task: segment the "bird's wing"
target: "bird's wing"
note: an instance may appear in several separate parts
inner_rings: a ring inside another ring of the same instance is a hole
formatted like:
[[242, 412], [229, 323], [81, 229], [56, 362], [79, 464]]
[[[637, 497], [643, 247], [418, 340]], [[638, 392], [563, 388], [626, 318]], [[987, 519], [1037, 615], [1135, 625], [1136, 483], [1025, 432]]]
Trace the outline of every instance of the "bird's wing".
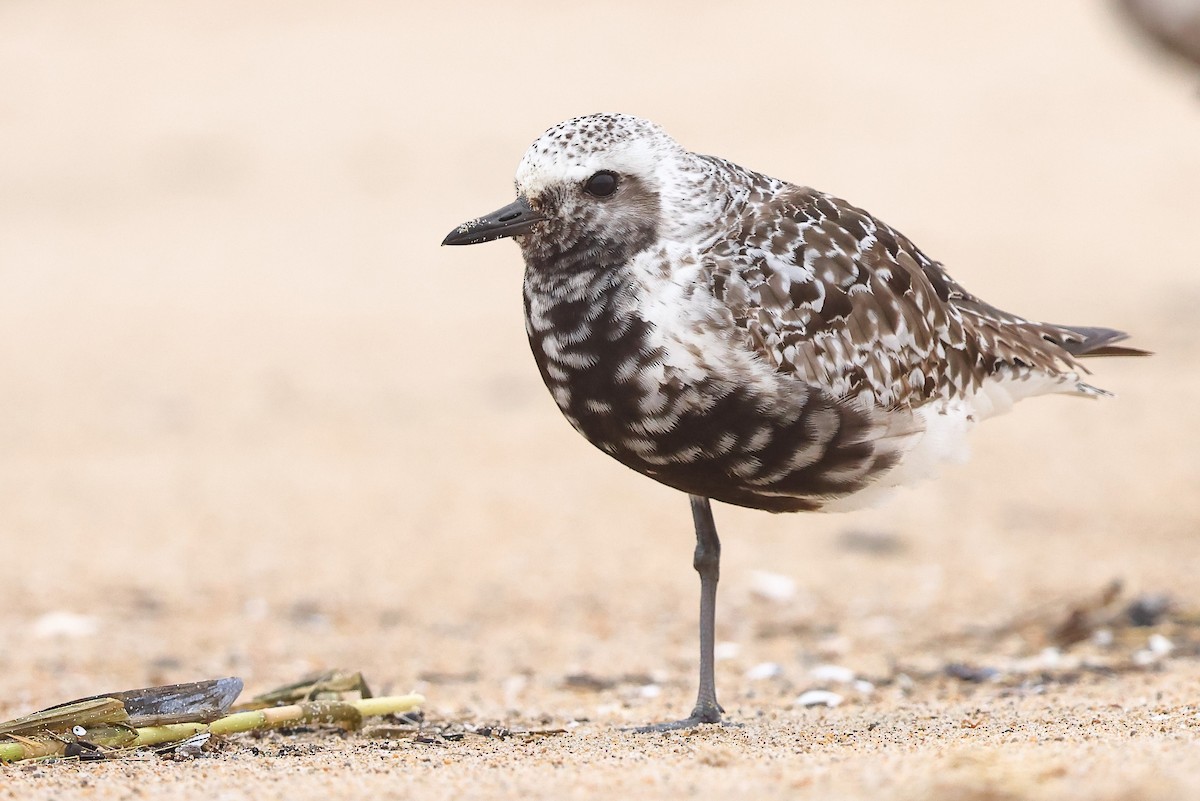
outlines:
[[715, 244], [705, 256], [710, 263], [710, 292], [729, 309], [747, 345], [778, 369], [839, 396], [886, 407], [919, 406], [936, 397], [952, 397], [975, 390], [990, 375], [1018, 378], [1033, 372], [1074, 382], [1078, 365], [1065, 345], [1073, 329], [1030, 322], [995, 309], [974, 297], [900, 233], [865, 212], [837, 198], [803, 187], [788, 187], [763, 202], [734, 235]]

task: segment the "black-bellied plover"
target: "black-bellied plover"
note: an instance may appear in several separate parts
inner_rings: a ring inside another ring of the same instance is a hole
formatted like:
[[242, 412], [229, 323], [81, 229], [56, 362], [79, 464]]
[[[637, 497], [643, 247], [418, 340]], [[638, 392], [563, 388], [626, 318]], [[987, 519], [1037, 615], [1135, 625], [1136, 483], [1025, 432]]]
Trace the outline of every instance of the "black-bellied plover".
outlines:
[[969, 293], [902, 234], [865, 212], [833, 196], [750, 171], [725, 160], [687, 151], [650, 121], [626, 115], [599, 114], [571, 119], [548, 130], [527, 150], [516, 172], [516, 202], [455, 228], [442, 244], [465, 245], [513, 236], [525, 258], [524, 299], [528, 338], [544, 382], [568, 421], [594, 445], [640, 473], [689, 494], [697, 542], [693, 562], [701, 580], [699, 693], [691, 717], [653, 730], [719, 722], [723, 713], [715, 694], [713, 640], [720, 548], [709, 499], [775, 512], [845, 509], [866, 505], [884, 491], [928, 475], [941, 461], [961, 457], [969, 428], [1026, 396], [1055, 392], [1091, 397], [1107, 394], [1083, 381], [1079, 357], [1141, 353], [1115, 344], [1127, 336], [1117, 330], [1038, 323], [1001, 311]]

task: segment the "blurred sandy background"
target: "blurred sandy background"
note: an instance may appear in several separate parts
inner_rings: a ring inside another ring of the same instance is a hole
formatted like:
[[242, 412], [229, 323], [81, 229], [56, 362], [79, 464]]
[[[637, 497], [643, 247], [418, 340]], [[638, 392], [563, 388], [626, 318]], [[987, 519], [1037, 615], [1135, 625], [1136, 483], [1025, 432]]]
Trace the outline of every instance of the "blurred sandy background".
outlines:
[[[0, 4], [0, 455], [0, 719], [96, 691], [237, 673], [256, 691], [325, 667], [361, 668], [380, 690], [424, 690], [430, 719], [536, 725], [587, 719], [573, 734], [537, 742], [475, 740], [383, 751], [373, 741], [324, 742], [306, 762], [264, 759], [210, 764], [3, 768], [0, 798], [61, 797], [88, 787], [307, 799], [350, 787], [375, 797], [624, 795], [846, 797], [1166, 797], [1199, 787], [1200, 666], [1181, 650], [1156, 671], [1057, 684], [1021, 695], [936, 681], [904, 693], [894, 687], [825, 712], [792, 706], [815, 664], [832, 661], [867, 677], [895, 677], [894, 665], [997, 660], [997, 643], [960, 638], [1122, 579], [1128, 593], [1157, 592], [1198, 608], [1200, 429], [1196, 424], [1200, 115], [1196, 76], [1144, 49], [1099, 2], [694, 4], [448, 4], [8, 0]], [[688, 147], [844, 196], [903, 230], [978, 295], [1028, 317], [1129, 329], [1153, 360], [1097, 362], [1095, 383], [1119, 393], [1117, 401], [1035, 400], [978, 431], [973, 462], [878, 509], [850, 516], [776, 516], [723, 507], [716, 514], [725, 545], [719, 618], [721, 700], [743, 728], [640, 740], [613, 728], [686, 713], [693, 697], [696, 584], [686, 499], [612, 463], [570, 431], [541, 385], [522, 332], [519, 251], [508, 242], [464, 250], [437, 247], [453, 225], [511, 201], [513, 169], [527, 144], [553, 122], [602, 109], [653, 117]], [[794, 596], [767, 602], [753, 592], [763, 569], [796, 580]], [[745, 670], [773, 660], [783, 673], [764, 683]], [[601, 690], [570, 690], [572, 674], [601, 677]], [[1006, 644], [1006, 658], [1038, 653], [1036, 641]]]

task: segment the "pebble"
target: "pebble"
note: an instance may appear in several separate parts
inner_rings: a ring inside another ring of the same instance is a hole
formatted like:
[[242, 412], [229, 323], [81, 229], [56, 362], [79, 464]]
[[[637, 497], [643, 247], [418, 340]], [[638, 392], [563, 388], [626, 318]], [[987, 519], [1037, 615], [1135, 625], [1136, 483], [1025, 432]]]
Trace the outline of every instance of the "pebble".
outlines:
[[714, 656], [715, 660], [720, 661], [736, 658], [740, 653], [741, 647], [739, 643], [729, 641], [716, 643], [714, 647]]
[[1052, 669], [1059, 666], [1062, 661], [1062, 653], [1058, 648], [1052, 647], [1045, 647], [1039, 654], [1039, 660], [1042, 667], [1046, 669]]
[[32, 623], [33, 634], [36, 638], [45, 639], [58, 637], [65, 638], [81, 638], [94, 635], [99, 630], [99, 621], [96, 617], [63, 610], [58, 610], [43, 614]]
[[764, 599], [781, 603], [791, 600], [796, 594], [796, 580], [786, 575], [766, 571], [756, 570], [751, 572], [750, 583], [750, 591], [755, 595]]
[[781, 675], [783, 671], [781, 667], [778, 663], [770, 662], [764, 662], [756, 665], [747, 670], [744, 675], [745, 678], [752, 681], [773, 678]]
[[1170, 640], [1164, 636], [1156, 633], [1149, 637], [1146, 648], [1136, 651], [1132, 657], [1133, 664], [1144, 667], [1153, 664], [1170, 654], [1174, 647]]
[[525, 690], [528, 684], [528, 679], [522, 675], [512, 675], [504, 681], [502, 688], [505, 706], [511, 709], [519, 708], [520, 704], [519, 698]]
[[856, 677], [855, 671], [842, 666], [831, 664], [822, 664], [812, 668], [809, 672], [811, 677], [816, 680], [822, 682], [830, 682], [842, 684], [848, 684], [854, 681]]
[[811, 690], [803, 693], [795, 700], [794, 704], [799, 706], [806, 707], [825, 706], [831, 708], [835, 707], [841, 704], [844, 699], [843, 696], [835, 692], [823, 690]]
[[1148, 649], [1153, 653], [1160, 656], [1164, 656], [1170, 653], [1174, 648], [1173, 644], [1168, 638], [1161, 634], [1155, 633], [1149, 637], [1148, 644]]

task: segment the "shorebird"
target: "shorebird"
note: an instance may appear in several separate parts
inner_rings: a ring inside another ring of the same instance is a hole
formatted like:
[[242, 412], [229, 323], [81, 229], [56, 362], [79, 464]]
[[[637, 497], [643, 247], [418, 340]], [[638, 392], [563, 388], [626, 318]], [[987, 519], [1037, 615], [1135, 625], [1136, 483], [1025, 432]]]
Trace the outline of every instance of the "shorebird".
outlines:
[[1200, 67], [1200, 0], [1117, 0], [1116, 7], [1122, 11], [1126, 20], [1136, 26], [1141, 33], [1165, 51], [1188, 61], [1195, 67]]
[[511, 236], [525, 257], [524, 304], [528, 339], [542, 378], [565, 417], [591, 443], [632, 469], [689, 495], [696, 539], [693, 563], [701, 582], [699, 691], [693, 713], [683, 720], [646, 727], [655, 731], [722, 721], [715, 689], [713, 643], [720, 546], [709, 500], [776, 512], [848, 509], [870, 504], [886, 491], [925, 477], [942, 461], [962, 458], [966, 434], [977, 422], [1028, 396], [1057, 392], [1093, 398], [1109, 394], [1084, 382], [1080, 357], [1142, 353], [1116, 344], [1127, 335], [1114, 329], [1041, 324], [1000, 310], [969, 293], [899, 231], [837, 197], [753, 172], [723, 159], [691, 153], [650, 121], [622, 114], [598, 114], [571, 119], [549, 129], [530, 146], [517, 166], [515, 202], [452, 230], [443, 245], [468, 245]]

